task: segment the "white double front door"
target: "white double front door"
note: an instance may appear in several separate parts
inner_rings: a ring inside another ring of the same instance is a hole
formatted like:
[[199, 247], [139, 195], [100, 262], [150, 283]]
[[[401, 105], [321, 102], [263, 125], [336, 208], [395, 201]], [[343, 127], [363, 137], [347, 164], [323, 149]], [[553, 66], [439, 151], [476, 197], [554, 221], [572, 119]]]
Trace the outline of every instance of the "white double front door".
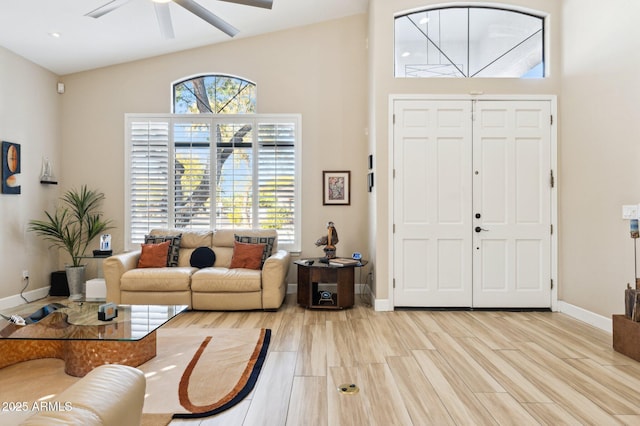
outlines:
[[394, 100], [393, 169], [393, 269], [395, 306], [449, 307], [539, 308], [551, 306], [551, 193], [551, 101]]

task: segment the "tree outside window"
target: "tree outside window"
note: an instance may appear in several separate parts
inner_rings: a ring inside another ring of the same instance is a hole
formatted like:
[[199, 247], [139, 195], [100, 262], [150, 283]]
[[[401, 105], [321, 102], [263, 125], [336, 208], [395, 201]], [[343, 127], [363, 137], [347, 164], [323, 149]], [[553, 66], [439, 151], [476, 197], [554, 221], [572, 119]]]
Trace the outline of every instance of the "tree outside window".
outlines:
[[[256, 115], [256, 87], [254, 83], [239, 78], [221, 75], [205, 75], [191, 78], [174, 84], [173, 114], [161, 117], [134, 115], [128, 119], [130, 168], [129, 243], [137, 243], [150, 228], [163, 226], [192, 229], [231, 228], [273, 228], [278, 230], [279, 242], [284, 248], [299, 250], [296, 174], [297, 147], [299, 135], [299, 117], [292, 115]], [[173, 169], [167, 170], [168, 160], [173, 163]]]

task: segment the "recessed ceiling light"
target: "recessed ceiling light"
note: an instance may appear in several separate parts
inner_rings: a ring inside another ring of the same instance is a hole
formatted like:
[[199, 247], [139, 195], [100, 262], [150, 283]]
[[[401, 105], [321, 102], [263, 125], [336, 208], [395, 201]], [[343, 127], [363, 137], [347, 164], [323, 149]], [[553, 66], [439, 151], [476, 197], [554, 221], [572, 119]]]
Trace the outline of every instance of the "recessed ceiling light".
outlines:
[[403, 57], [407, 57], [411, 55], [411, 53], [407, 51], [404, 52], [400, 55]]
[[152, 0], [153, 2], [160, 3], [168, 3], [172, 1], [173, 0]]
[[427, 17], [422, 18], [419, 22], [419, 24], [423, 25], [424, 24], [428, 23], [429, 22], [429, 18]]
[[62, 35], [58, 32], [50, 32], [49, 35], [54, 38], [60, 38], [61, 36]]

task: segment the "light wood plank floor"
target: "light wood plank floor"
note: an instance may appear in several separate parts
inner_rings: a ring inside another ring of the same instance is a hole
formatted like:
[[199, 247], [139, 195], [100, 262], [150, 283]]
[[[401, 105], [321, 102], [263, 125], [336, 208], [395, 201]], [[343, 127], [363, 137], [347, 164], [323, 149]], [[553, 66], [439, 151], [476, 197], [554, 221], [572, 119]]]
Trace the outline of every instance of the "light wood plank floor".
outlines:
[[[417, 310], [378, 312], [361, 303], [346, 311], [312, 311], [296, 306], [295, 295], [288, 295], [285, 305], [277, 312], [210, 313], [190, 312], [171, 321], [167, 327], [265, 327], [273, 329], [273, 338], [263, 371], [254, 391], [242, 404], [212, 419], [201, 421], [173, 421], [172, 425], [476, 425], [640, 425], [640, 364], [612, 350], [610, 334], [558, 313], [538, 312], [437, 311]], [[342, 395], [337, 388], [344, 383], [355, 383], [361, 391], [355, 395]]]
[[[173, 426], [215, 425], [320, 425], [621, 425], [640, 425], [640, 364], [614, 351], [611, 346], [611, 335], [559, 313], [537, 312], [451, 311], [401, 310], [393, 312], [377, 312], [359, 300], [354, 308], [342, 311], [313, 311], [298, 307], [293, 293], [278, 312], [187, 312], [170, 321], [165, 327], [271, 328], [272, 339], [267, 359], [254, 391], [239, 405], [210, 419], [172, 422]], [[361, 391], [354, 395], [342, 395], [337, 388], [344, 383], [357, 385]]]

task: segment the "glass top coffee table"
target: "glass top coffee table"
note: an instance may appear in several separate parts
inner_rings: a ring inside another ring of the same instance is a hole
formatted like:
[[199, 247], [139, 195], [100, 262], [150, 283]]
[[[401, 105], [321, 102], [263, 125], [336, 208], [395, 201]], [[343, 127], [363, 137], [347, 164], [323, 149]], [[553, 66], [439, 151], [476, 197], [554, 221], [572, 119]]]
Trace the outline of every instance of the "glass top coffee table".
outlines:
[[186, 305], [119, 305], [117, 317], [109, 321], [98, 320], [98, 302], [77, 302], [64, 300], [59, 303], [51, 303], [38, 307], [34, 305], [24, 306], [24, 312], [18, 311], [18, 315], [26, 320], [26, 325], [19, 325], [7, 319], [10, 315], [0, 316], [0, 368], [28, 360], [44, 358], [58, 358], [65, 361], [65, 372], [70, 375], [81, 377], [99, 365], [113, 363], [136, 367], [156, 356], [156, 330], [168, 321], [188, 308]]

